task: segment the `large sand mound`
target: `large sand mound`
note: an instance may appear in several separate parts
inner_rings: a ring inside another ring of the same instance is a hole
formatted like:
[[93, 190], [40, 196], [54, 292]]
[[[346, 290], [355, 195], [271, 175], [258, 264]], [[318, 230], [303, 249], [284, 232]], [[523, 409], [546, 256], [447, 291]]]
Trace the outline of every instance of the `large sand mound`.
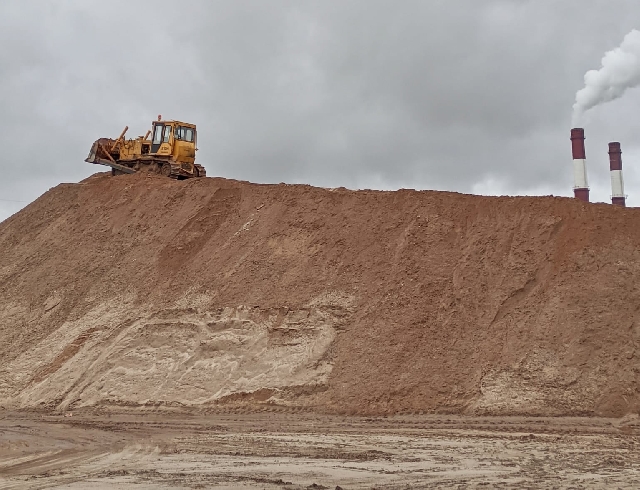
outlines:
[[151, 175], [117, 176], [99, 174], [79, 184], [58, 186], [0, 226], [0, 405], [9, 408], [65, 408], [83, 406], [181, 405], [190, 406], [279, 404], [353, 413], [381, 413], [435, 411], [490, 414], [621, 415], [639, 410], [638, 388], [640, 324], [640, 210], [588, 204], [565, 198], [491, 198], [440, 192], [328, 190], [299, 185], [258, 185], [221, 179], [199, 179], [179, 182]]

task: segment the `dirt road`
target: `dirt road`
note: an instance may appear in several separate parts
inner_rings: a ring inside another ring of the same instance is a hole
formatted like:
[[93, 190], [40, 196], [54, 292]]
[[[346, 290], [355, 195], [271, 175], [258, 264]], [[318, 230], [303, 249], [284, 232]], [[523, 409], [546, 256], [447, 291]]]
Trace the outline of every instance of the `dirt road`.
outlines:
[[498, 486], [502, 488], [637, 488], [640, 483], [640, 425], [636, 419], [521, 418], [475, 418], [452, 416], [413, 416], [386, 418], [336, 417], [300, 412], [177, 414], [96, 414], [75, 412], [71, 416], [0, 412], [0, 488], [50, 488], [93, 489], [134, 486], [138, 488], [259, 488], [268, 489], [345, 488], [484, 488]]

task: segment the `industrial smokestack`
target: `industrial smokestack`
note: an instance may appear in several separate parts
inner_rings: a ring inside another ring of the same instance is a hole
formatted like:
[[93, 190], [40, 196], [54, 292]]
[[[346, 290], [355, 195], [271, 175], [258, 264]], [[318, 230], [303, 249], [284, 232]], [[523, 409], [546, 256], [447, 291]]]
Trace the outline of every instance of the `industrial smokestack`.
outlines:
[[574, 178], [574, 197], [585, 202], [589, 202], [589, 191], [587, 179], [586, 164], [586, 157], [584, 141], [585, 140], [583, 128], [574, 128], [571, 130], [572, 152], [573, 156]]
[[610, 167], [612, 191], [612, 204], [624, 207], [626, 206], [625, 200], [624, 187], [622, 172], [621, 148], [619, 142], [611, 142], [609, 145], [609, 151]]

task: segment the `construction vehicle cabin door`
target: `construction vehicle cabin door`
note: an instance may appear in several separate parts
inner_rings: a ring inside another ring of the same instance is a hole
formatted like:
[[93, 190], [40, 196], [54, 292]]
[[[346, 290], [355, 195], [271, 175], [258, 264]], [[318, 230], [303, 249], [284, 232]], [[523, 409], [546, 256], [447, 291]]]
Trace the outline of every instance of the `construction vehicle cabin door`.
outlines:
[[154, 154], [158, 152], [163, 141], [163, 134], [164, 124], [154, 124], [154, 128], [152, 142], [151, 149], [150, 153]]

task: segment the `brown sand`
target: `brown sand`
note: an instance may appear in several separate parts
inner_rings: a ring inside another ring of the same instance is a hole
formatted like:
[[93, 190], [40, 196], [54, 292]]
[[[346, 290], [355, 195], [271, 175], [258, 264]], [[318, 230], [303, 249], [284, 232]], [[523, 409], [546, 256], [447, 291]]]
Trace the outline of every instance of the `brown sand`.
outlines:
[[366, 418], [269, 411], [249, 414], [212, 412], [204, 415], [138, 413], [100, 416], [75, 412], [71, 417], [0, 412], [0, 489], [171, 489], [210, 489], [330, 490], [431, 488], [473, 489], [490, 488], [535, 489], [637, 489], [640, 478], [640, 434], [637, 416], [621, 420], [507, 417], [409, 416]]
[[620, 416], [638, 411], [638, 348], [640, 337], [640, 211], [549, 197], [482, 197], [440, 192], [388, 192], [314, 188], [302, 185], [261, 185], [211, 178], [178, 182], [151, 175], [111, 176], [98, 174], [79, 184], [62, 184], [0, 225], [0, 408], [74, 410], [80, 407], [247, 407], [276, 406], [346, 414], [378, 414], [440, 412], [485, 415], [583, 415]]

